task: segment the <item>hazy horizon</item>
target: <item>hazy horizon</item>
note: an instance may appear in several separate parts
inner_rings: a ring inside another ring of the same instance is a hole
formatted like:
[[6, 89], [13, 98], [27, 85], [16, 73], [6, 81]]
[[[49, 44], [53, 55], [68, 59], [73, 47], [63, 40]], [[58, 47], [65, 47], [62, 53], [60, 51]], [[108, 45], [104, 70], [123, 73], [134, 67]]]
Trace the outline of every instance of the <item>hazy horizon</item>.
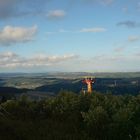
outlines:
[[119, 73], [117, 74], [122, 73], [127, 73], [125, 74], [130, 73], [140, 73], [140, 71], [135, 71], [133, 72], [129, 71], [131, 72], [123, 71], [109, 72], [110, 71], [106, 72], [90, 72], [86, 71], [88, 72], [84, 71], [83, 72], [77, 71], [50, 71], [44, 72], [46, 71], [38, 72], [29, 72], [25, 71], [27, 72], [13, 71], [15, 72], [0, 72], [0, 74], [61, 74], [68, 73], [66, 74], [76, 73], [74, 74], [78, 73], [81, 74], [79, 73], [83, 74], [81, 73], [85, 74], [84, 73], [99, 74], [106, 74], [110, 73], [114, 74], [112, 73], [116, 74]]

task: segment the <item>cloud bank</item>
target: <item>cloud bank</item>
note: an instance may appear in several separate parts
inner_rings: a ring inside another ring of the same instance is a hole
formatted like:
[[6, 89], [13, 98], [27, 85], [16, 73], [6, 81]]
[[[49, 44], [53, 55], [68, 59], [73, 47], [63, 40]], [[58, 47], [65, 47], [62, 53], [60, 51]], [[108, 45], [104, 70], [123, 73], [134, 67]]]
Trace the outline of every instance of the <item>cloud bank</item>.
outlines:
[[5, 53], [0, 53], [0, 67], [3, 68], [17, 68], [21, 67], [28, 68], [33, 67], [46, 66], [50, 66], [58, 64], [69, 61], [75, 59], [79, 58], [78, 57], [77, 55], [71, 54], [60, 56], [48, 56], [44, 54], [40, 54], [35, 56], [26, 58], [27, 57], [23, 57], [15, 53], [11, 52], [3, 52]]

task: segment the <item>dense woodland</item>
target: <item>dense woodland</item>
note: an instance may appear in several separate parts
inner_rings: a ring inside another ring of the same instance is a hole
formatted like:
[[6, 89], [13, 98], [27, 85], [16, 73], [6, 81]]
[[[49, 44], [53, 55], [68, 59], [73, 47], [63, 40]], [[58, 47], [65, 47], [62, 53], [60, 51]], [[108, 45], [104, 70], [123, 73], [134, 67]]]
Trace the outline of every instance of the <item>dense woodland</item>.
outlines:
[[79, 95], [71, 92], [65, 91], [61, 91], [57, 96], [44, 99], [45, 100], [35, 101], [31, 100], [27, 97], [23, 96], [19, 99], [6, 100], [1, 100], [0, 107], [0, 140], [140, 140], [140, 95], [134, 96], [128, 95], [122, 96], [118, 96], [110, 94], [103, 94], [94, 92], [92, 95], [85, 95], [81, 94]]

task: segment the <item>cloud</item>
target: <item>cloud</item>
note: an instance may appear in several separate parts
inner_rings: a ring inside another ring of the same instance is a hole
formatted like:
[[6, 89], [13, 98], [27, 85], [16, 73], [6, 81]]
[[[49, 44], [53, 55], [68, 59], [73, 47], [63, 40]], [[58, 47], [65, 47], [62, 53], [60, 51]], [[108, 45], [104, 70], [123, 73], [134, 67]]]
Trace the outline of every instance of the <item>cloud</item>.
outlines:
[[78, 58], [78, 56], [73, 54], [71, 54], [60, 56], [48, 56], [44, 54], [39, 54], [41, 55], [38, 55], [28, 60], [32, 62], [34, 61], [37, 62], [41, 63], [40, 62], [42, 63], [42, 61], [45, 65], [46, 61], [48, 65], [49, 64], [57, 63], [69, 60], [73, 59]]
[[100, 2], [106, 5], [109, 5], [113, 3], [115, 1], [113, 0], [100, 0]]
[[[40, 15], [44, 17], [46, 16], [46, 11], [48, 11], [48, 5], [49, 1], [51, 4], [52, 0], [0, 0], [0, 19], [18, 18], [20, 17], [27, 16], [31, 16]], [[61, 18], [65, 16], [66, 14], [67, 13], [63, 10], [52, 10], [47, 13], [47, 17], [50, 18]], [[88, 2], [93, 2], [98, 3], [104, 5], [108, 5], [112, 4], [115, 0], [79, 0], [79, 3], [82, 3], [83, 1]], [[68, 7], [76, 3], [78, 3], [74, 1], [76, 0], [69, 0], [65, 2], [68, 4], [65, 4], [69, 6]], [[67, 9], [67, 6], [64, 8]]]
[[138, 36], [129, 36], [128, 39], [129, 42], [135, 42], [140, 40], [140, 37]]
[[122, 10], [124, 13], [128, 13], [128, 9], [129, 11], [128, 7], [123, 7]]
[[94, 33], [103, 32], [107, 31], [107, 29], [100, 27], [97, 27], [93, 28], [83, 28], [79, 30], [67, 30], [61, 29], [55, 32], [50, 32], [52, 31], [48, 32], [47, 33], [47, 34], [51, 34], [62, 33], [91, 33], [89, 32]]
[[122, 47], [118, 47], [113, 50], [117, 53], [123, 52], [125, 50], [126, 46], [120, 46]]
[[0, 60], [2, 61], [6, 61], [10, 59], [16, 58], [18, 55], [12, 52], [6, 52], [4, 53], [0, 53]]
[[78, 57], [77, 55], [71, 54], [60, 56], [48, 56], [44, 54], [40, 54], [32, 57], [23, 57], [15, 53], [11, 52], [3, 52], [5, 53], [0, 53], [0, 67], [3, 68], [22, 68], [20, 67], [27, 68], [34, 67], [47, 66], [51, 66], [55, 65], [54, 66], [59, 64], [62, 63], [75, 59], [79, 58]]
[[140, 27], [140, 23], [138, 23], [134, 21], [128, 21], [130, 20], [126, 21], [125, 21], [117, 23], [117, 26], [124, 26], [128, 28], [135, 28]]
[[51, 10], [53, 11], [49, 11], [47, 15], [48, 18], [50, 19], [54, 19], [63, 18], [66, 14], [67, 13], [63, 10]]
[[84, 71], [91, 70], [89, 71], [110, 72], [129, 71], [136, 71], [140, 69], [139, 60], [140, 62], [140, 56], [133, 54], [128, 55], [116, 54], [100, 54], [102, 55], [97, 55], [92, 58], [87, 59], [87, 60], [82, 62], [83, 68], [86, 70]]
[[140, 57], [140, 52], [139, 52], [135, 54], [136, 56]]
[[85, 0], [85, 2], [100, 3], [98, 4], [108, 5], [112, 4], [115, 0]]
[[137, 6], [138, 11], [140, 11], [140, 1], [139, 3], [138, 1]]
[[23, 27], [18, 27], [6, 26], [1, 30], [0, 31], [0, 44], [3, 45], [7, 46], [10, 45], [17, 43], [24, 43], [30, 41], [32, 41], [37, 31], [37, 26], [34, 26], [29, 28]]
[[0, 19], [16, 18], [18, 17], [37, 14], [40, 12], [43, 12], [44, 10], [45, 8], [46, 10], [46, 6], [49, 0], [0, 0]]
[[[15, 18], [17, 18], [25, 16], [29, 16], [42, 15], [40, 16], [46, 17], [46, 16], [51, 19], [52, 18], [61, 18], [65, 16], [66, 16], [66, 11], [60, 9], [52, 10], [48, 11], [48, 3], [55, 2], [54, 0], [0, 0], [0, 19]], [[67, 10], [70, 8], [66, 8], [77, 3], [77, 1], [73, 0], [67, 0], [65, 3], [65, 9]], [[113, 3], [111, 2], [114, 0], [84, 0], [87, 1], [96, 1], [96, 2], [100, 1], [100, 3], [105, 4]], [[82, 0], [78, 0], [78, 3], [82, 3], [84, 1]]]
[[15, 13], [16, 3], [19, 1], [15, 0], [0, 0], [0, 18], [7, 18], [13, 16]]
[[41, 54], [35, 55], [31, 57], [24, 57], [12, 52], [2, 52], [4, 53], [0, 53], [0, 67], [2, 71], [2, 69], [9, 70], [21, 70], [25, 71], [25, 70], [29, 69], [34, 71], [43, 69], [46, 70], [46, 67], [48, 71], [49, 69], [54, 70], [54, 68], [65, 71], [65, 70], [70, 71], [75, 71], [73, 70], [82, 71], [107, 71], [134, 71], [139, 69], [140, 67], [139, 63], [140, 59], [140, 57], [139, 53], [135, 54], [126, 55], [116, 54], [107, 54], [95, 55], [94, 57], [79, 59], [79, 56], [78, 56], [74, 54], [56, 55], [49, 56], [45, 54]]
[[95, 28], [84, 28], [79, 31], [80, 32], [105, 32], [107, 30], [104, 28], [97, 27]]

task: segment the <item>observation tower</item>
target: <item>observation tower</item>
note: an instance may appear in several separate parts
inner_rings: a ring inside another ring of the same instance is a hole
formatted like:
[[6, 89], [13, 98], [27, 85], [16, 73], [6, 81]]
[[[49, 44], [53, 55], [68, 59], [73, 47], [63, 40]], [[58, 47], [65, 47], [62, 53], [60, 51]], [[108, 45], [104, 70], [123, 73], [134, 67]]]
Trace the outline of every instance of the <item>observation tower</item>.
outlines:
[[93, 85], [95, 82], [95, 78], [87, 77], [89, 78], [84, 78], [86, 79], [82, 80], [83, 83], [87, 85], [87, 93], [90, 94], [92, 93], [93, 89]]

